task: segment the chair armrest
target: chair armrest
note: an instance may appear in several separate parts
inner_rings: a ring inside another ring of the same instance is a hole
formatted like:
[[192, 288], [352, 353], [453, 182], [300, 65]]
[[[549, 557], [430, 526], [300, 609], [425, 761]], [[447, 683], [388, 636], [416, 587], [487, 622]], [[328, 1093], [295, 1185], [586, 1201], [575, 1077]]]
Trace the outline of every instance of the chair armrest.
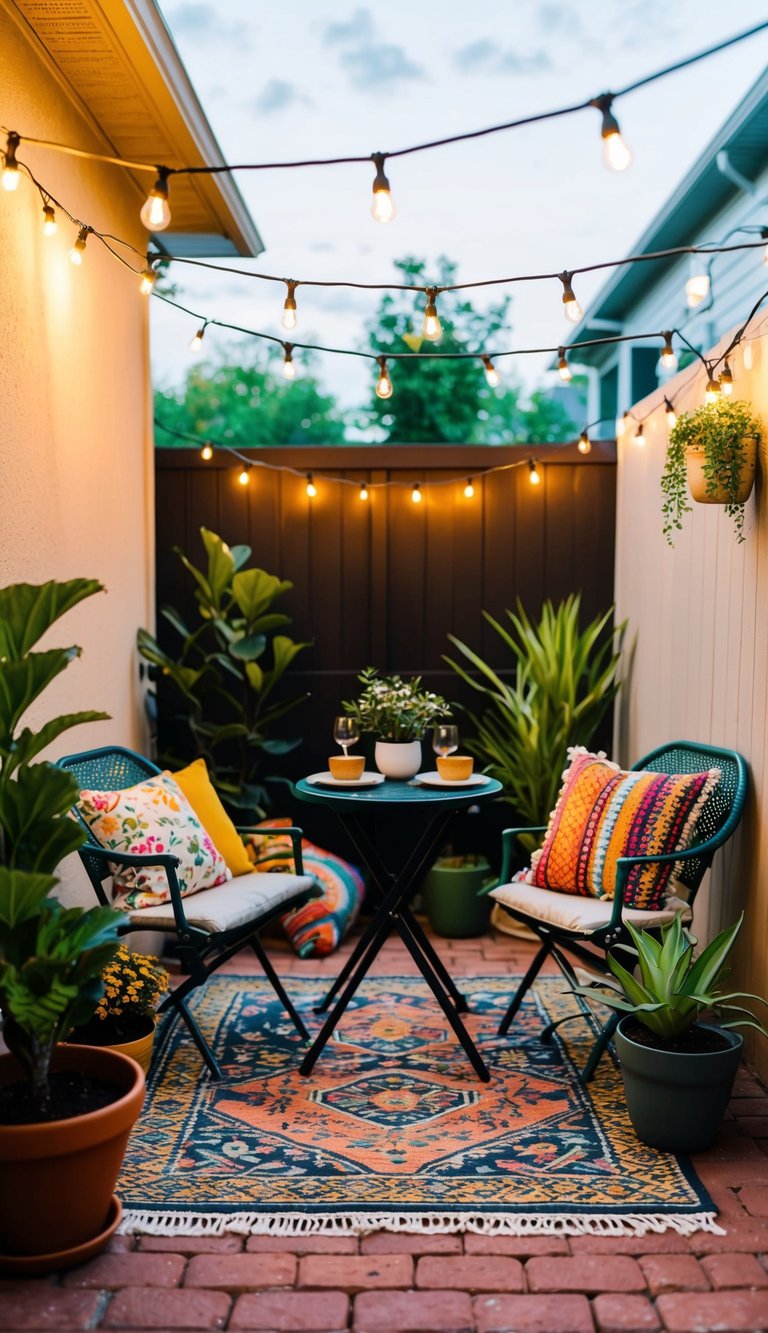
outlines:
[[718, 834], [706, 841], [676, 852], [619, 857], [616, 863], [616, 884], [614, 893], [612, 917], [607, 929], [612, 930], [620, 924], [623, 916], [624, 896], [630, 872], [634, 867], [650, 864], [667, 864], [695, 858], [700, 858], [710, 862], [714, 853], [721, 844], [722, 839]]
[[256, 825], [236, 826], [237, 833], [241, 835], [256, 834], [267, 837], [271, 836], [275, 837], [289, 835], [291, 839], [294, 863], [294, 872], [298, 875], [304, 875], [302, 851], [303, 829], [293, 826], [271, 829]]
[[545, 833], [547, 826], [527, 826], [504, 829], [501, 834], [502, 840], [502, 861], [499, 879], [481, 888], [478, 893], [483, 896], [499, 885], [509, 882], [514, 844], [514, 840], [522, 833]]
[[87, 842], [78, 850], [81, 855], [86, 854], [104, 862], [129, 867], [153, 866], [164, 868], [166, 875], [177, 929], [181, 935], [187, 935], [191, 932], [183, 908], [181, 891], [176, 871], [181, 859], [169, 853], [141, 854], [124, 853], [105, 848], [98, 844]]

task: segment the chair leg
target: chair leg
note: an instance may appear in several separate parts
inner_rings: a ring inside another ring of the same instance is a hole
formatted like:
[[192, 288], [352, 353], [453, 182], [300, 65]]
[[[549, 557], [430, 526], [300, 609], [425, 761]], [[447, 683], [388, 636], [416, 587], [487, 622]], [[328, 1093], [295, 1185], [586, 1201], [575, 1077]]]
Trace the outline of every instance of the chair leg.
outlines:
[[600, 1060], [608, 1047], [610, 1043], [621, 1016], [618, 1012], [613, 1012], [609, 1017], [593, 1046], [588, 1060], [581, 1074], [582, 1082], [587, 1083], [591, 1081], [595, 1073]]
[[523, 999], [539, 972], [551, 950], [551, 940], [545, 939], [530, 965], [507, 1010], [498, 1029], [498, 1036], [506, 1035], [512, 1021], [519, 1009]]
[[309, 1041], [309, 1034], [301, 1018], [292, 1003], [258, 938], [254, 936], [250, 941], [251, 946], [276, 994], [300, 1035], [304, 1040]]
[[175, 998], [169, 1007], [182, 1017], [214, 1081], [222, 1079], [222, 1071], [195, 1019], [189, 1009], [183, 997]]

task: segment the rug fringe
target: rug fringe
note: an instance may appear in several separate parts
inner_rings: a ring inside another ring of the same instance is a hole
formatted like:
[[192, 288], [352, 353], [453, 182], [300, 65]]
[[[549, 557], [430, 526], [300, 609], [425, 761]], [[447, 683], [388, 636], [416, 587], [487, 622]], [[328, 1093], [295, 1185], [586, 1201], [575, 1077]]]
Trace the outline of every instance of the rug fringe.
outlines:
[[557, 1234], [566, 1235], [635, 1236], [672, 1231], [684, 1236], [703, 1231], [721, 1235], [728, 1234], [717, 1222], [715, 1212], [646, 1215], [554, 1214], [471, 1214], [439, 1212], [409, 1216], [396, 1212], [346, 1214], [262, 1213], [235, 1212], [225, 1213], [158, 1212], [129, 1210], [123, 1216], [119, 1232], [174, 1236], [218, 1236], [230, 1233], [279, 1236], [336, 1235], [365, 1235], [375, 1231], [402, 1232], [425, 1235], [462, 1232], [517, 1236]]

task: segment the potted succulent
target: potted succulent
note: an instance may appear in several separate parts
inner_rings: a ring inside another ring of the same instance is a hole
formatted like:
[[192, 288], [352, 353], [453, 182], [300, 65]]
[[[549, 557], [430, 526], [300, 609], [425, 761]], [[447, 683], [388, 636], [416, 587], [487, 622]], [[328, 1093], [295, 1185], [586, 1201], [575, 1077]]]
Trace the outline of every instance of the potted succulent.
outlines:
[[702, 405], [695, 412], [682, 414], [671, 431], [661, 484], [664, 500], [662, 507], [664, 536], [672, 546], [674, 529], [681, 529], [684, 514], [692, 510], [687, 502], [688, 490], [696, 502], [724, 505], [726, 513], [733, 519], [737, 541], [743, 541], [744, 505], [753, 488], [758, 444], [762, 427], [747, 403], [720, 397], [716, 402]]
[[[744, 1006], [734, 1001], [751, 1000], [766, 1004], [760, 997], [739, 992], [725, 993], [720, 988], [743, 917], [722, 932], [696, 957], [694, 953], [696, 941], [684, 932], [680, 913], [660, 930], [660, 938], [626, 923], [635, 946], [621, 946], [632, 968], [639, 967], [639, 979], [611, 953], [607, 962], [614, 978], [574, 988], [580, 994], [610, 1007], [622, 1014], [615, 1037], [630, 1119], [639, 1138], [651, 1147], [685, 1153], [701, 1151], [713, 1141], [728, 1100], [742, 1053], [743, 1039], [733, 1028], [753, 1027], [768, 1037], [768, 1032]], [[720, 1023], [702, 1022], [702, 1016], [712, 1011]]]
[[140, 1064], [145, 1074], [149, 1072], [156, 1026], [156, 1010], [160, 997], [168, 990], [168, 972], [155, 957], [134, 952], [121, 944], [102, 972], [103, 993], [90, 1020], [73, 1029], [68, 1038], [69, 1042], [110, 1048], [130, 1056]]
[[407, 779], [417, 773], [421, 764], [421, 740], [427, 727], [437, 720], [450, 714], [449, 706], [443, 697], [423, 689], [420, 676], [406, 681], [400, 675], [380, 676], [376, 668], [366, 667], [358, 677], [363, 689], [358, 700], [343, 702], [344, 711], [356, 721], [361, 732], [373, 733], [376, 737], [375, 761], [380, 772], [391, 778]]
[[66, 908], [52, 896], [58, 863], [82, 844], [85, 834], [67, 815], [79, 794], [73, 776], [38, 758], [43, 749], [73, 725], [103, 719], [106, 714], [88, 711], [53, 718], [36, 731], [20, 725], [28, 709], [80, 651], [76, 646], [33, 651], [38, 641], [62, 614], [101, 588], [97, 581], [78, 579], [62, 583], [20, 584], [0, 589], [0, 1009], [8, 1054], [0, 1056], [0, 1267], [29, 1272], [76, 1263], [102, 1246], [119, 1220], [119, 1203], [112, 1194], [128, 1136], [143, 1103], [144, 1075], [136, 1063], [123, 1055], [58, 1044], [74, 1025], [89, 1019], [102, 993], [101, 971], [117, 949], [118, 928], [127, 919], [106, 906]]

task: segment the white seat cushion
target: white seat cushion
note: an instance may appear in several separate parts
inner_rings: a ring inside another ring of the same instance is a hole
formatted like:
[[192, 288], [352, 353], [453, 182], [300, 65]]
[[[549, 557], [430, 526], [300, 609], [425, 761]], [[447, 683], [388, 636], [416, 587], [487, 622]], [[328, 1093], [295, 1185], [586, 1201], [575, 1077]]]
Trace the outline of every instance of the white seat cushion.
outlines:
[[[315, 887], [315, 880], [310, 876], [278, 872], [272, 873], [254, 871], [234, 878], [221, 885], [186, 897], [183, 902], [185, 916], [189, 924], [212, 933], [234, 929], [272, 911], [291, 900], [300, 892]], [[173, 928], [175, 924], [172, 905], [168, 903], [130, 911], [131, 924], [139, 928]]]
[[[491, 891], [490, 896], [503, 905], [530, 917], [573, 932], [588, 934], [611, 921], [613, 901], [562, 893], [515, 881], [500, 886]], [[677, 911], [684, 909], [684, 922], [691, 919], [691, 910], [683, 900], [671, 898], [663, 911], [624, 909], [623, 918], [639, 928], [659, 926], [673, 919]]]

